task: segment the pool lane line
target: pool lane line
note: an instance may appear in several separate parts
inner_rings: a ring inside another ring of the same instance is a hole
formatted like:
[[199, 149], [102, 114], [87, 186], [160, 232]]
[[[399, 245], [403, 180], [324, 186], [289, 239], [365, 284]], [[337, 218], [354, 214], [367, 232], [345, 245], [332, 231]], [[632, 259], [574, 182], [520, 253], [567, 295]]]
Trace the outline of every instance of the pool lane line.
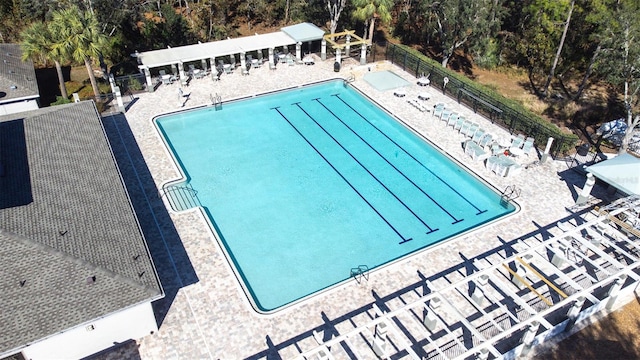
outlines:
[[446, 209], [441, 205], [424, 190], [413, 181], [405, 174], [393, 164], [383, 155], [361, 136], [354, 129], [348, 125], [336, 114], [324, 104], [320, 100], [320, 98], [312, 99], [319, 103], [324, 109], [330, 113], [365, 144], [397, 172], [401, 175], [410, 183], [424, 195], [428, 198], [439, 208], [445, 213], [453, 220], [452, 224], [457, 224], [465, 219], [458, 219]]
[[339, 96], [339, 94], [334, 94], [330, 96], [334, 96], [337, 98], [364, 120], [373, 127], [390, 141], [394, 144], [426, 170], [434, 176], [466, 202], [478, 211], [475, 215], [479, 215], [487, 211], [486, 209], [484, 210], [479, 209], [479, 208], [463, 195], [445, 181], [440, 177], [406, 150], [392, 139], [389, 136], [376, 126]]
[[398, 243], [401, 244], [412, 240], [412, 238], [405, 238], [375, 207], [356, 189], [354, 185], [350, 183], [342, 173], [312, 144], [289, 120], [280, 110], [278, 106], [270, 109], [277, 111], [280, 116], [297, 132], [299, 136], [303, 138], [330, 167], [355, 191], [358, 195], [398, 236], [403, 240]]
[[296, 106], [303, 112], [319, 127], [359, 165], [374, 179], [390, 194], [401, 204], [421, 223], [429, 230], [426, 234], [429, 234], [440, 229], [437, 228], [433, 229], [392, 191], [379, 179], [368, 169], [350, 152], [332, 135], [309, 114], [300, 104], [300, 101], [292, 104]]

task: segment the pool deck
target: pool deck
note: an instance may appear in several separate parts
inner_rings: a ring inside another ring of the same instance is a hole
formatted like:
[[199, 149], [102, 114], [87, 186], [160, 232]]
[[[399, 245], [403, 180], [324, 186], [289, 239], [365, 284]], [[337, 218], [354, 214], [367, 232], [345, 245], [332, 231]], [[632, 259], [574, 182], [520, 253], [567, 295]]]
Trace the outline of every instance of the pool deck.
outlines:
[[[461, 144], [464, 137], [427, 112], [423, 113], [408, 103], [407, 99], [417, 99], [419, 93], [427, 91], [433, 96], [423, 104], [431, 109], [436, 102], [443, 102], [465, 114], [493, 134], [507, 137], [508, 133], [432, 88], [417, 86], [415, 78], [394, 65], [384, 61], [361, 66], [347, 58], [340, 73], [333, 72], [333, 61], [317, 62], [312, 66], [279, 64], [277, 70], [269, 70], [267, 65], [251, 70], [250, 76], [242, 76], [240, 70], [230, 75], [223, 74], [220, 81], [214, 82], [211, 78], [195, 79], [182, 91], [190, 94], [183, 108], [212, 104], [212, 96], [219, 95], [223, 101], [337, 77], [354, 77], [352, 84], [492, 185], [500, 192], [512, 184], [521, 190], [521, 196], [516, 200], [522, 208], [519, 213], [482, 229], [443, 243], [400, 262], [371, 273], [368, 281], [361, 284], [353, 281], [271, 315], [260, 315], [252, 309], [217, 242], [211, 235], [199, 210], [191, 210], [180, 213], [168, 213], [174, 225], [159, 221], [159, 228], [166, 229], [174, 226], [198, 280], [189, 282], [181, 269], [190, 267], [176, 260], [170, 269], [158, 269], [174, 273], [174, 280], [162, 283], [166, 293], [173, 294], [157, 306], [162, 321], [157, 333], [97, 356], [101, 359], [234, 359], [249, 358], [262, 359], [274, 354], [278, 344], [288, 343], [331, 319], [343, 318], [375, 301], [372, 291], [381, 296], [388, 296], [421, 282], [419, 274], [428, 277], [456, 266], [468, 259], [499, 249], [509, 242], [514, 249], [526, 246], [518, 239], [540, 232], [542, 228], [552, 228], [558, 220], [574, 216], [570, 208], [584, 183], [584, 177], [568, 169], [563, 161], [549, 161], [543, 164], [533, 164], [537, 155], [525, 156], [521, 163], [529, 166], [513, 177], [503, 178], [486, 169], [482, 161], [474, 161], [464, 153]], [[179, 176], [151, 120], [155, 116], [181, 109], [184, 99], [179, 96], [179, 83], [169, 85], [159, 85], [155, 92], [139, 94], [126, 113], [126, 118], [157, 189], [164, 183]], [[378, 91], [361, 78], [367, 71], [391, 70], [413, 84], [406, 88], [406, 98], [395, 97], [392, 90]], [[282, 359], [297, 356], [295, 348], [291, 346], [278, 351]], [[156, 267], [167, 266], [165, 262], [156, 260]], [[163, 240], [146, 236], [149, 242]]]

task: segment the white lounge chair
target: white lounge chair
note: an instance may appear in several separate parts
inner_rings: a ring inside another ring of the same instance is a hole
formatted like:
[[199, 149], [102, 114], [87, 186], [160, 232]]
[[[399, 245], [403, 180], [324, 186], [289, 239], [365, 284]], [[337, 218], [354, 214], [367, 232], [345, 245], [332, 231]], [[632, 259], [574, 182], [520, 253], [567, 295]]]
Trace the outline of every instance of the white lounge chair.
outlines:
[[534, 142], [534, 138], [530, 137], [527, 137], [524, 142], [523, 145], [522, 150], [525, 155], [529, 156], [529, 154], [533, 148]]
[[459, 118], [459, 115], [456, 113], [452, 113], [449, 117], [448, 121], [447, 122], [447, 126], [449, 126], [454, 127]]
[[472, 138], [477, 130], [479, 129], [479, 124], [477, 123], [472, 123], [470, 127], [468, 128], [466, 133], [462, 133], [466, 136]]
[[463, 134], [464, 136], [469, 131], [469, 127], [470, 127], [472, 123], [470, 121], [466, 120], [465, 120], [462, 124], [459, 129], [459, 133]]
[[524, 135], [520, 134], [518, 136], [513, 139], [511, 143], [510, 148], [521, 148], [523, 144], [525, 139]]
[[440, 117], [445, 108], [445, 106], [443, 103], [439, 103], [434, 106], [434, 111], [432, 112], [432, 116], [436, 116]]
[[477, 161], [481, 161], [490, 157], [490, 153], [486, 151], [480, 146], [475, 142], [471, 140], [465, 140], [464, 146], [465, 154], [470, 155], [473, 160]]
[[445, 108], [442, 112], [440, 118], [442, 120], [446, 122], [450, 116], [452, 112], [451, 111], [451, 110]]
[[490, 133], [485, 133], [485, 134], [480, 140], [478, 143], [480, 146], [486, 147], [491, 146], [489, 145], [493, 143], [493, 135]]
[[479, 144], [481, 140], [484, 136], [485, 135], [485, 131], [483, 128], [479, 128], [473, 135], [472, 137], [472, 141], [478, 144]]

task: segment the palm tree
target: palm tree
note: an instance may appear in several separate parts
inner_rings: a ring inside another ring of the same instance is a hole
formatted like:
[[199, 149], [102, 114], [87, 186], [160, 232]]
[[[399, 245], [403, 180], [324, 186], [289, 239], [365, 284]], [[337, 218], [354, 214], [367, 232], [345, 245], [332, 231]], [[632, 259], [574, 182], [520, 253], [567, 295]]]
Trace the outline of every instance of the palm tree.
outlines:
[[391, 11], [394, 6], [394, 0], [354, 0], [353, 3], [356, 8], [353, 13], [353, 17], [357, 20], [364, 21], [366, 27], [368, 27], [368, 37], [365, 32], [365, 37], [369, 43], [372, 43], [373, 36], [375, 28], [375, 21], [378, 17], [384, 24], [388, 23], [392, 20]]
[[60, 61], [64, 58], [63, 54], [52, 46], [55, 41], [52, 38], [52, 34], [46, 24], [39, 22], [33, 23], [21, 33], [22, 44], [21, 42], [23, 60], [39, 58], [45, 62], [49, 61], [53, 61], [55, 65], [57, 73], [62, 98], [68, 99], [68, 97], [61, 66]]
[[91, 12], [79, 10], [76, 6], [54, 12], [50, 23], [52, 32], [56, 33], [56, 41], [53, 46], [57, 50], [64, 54], [69, 54], [72, 59], [80, 62], [84, 62], [89, 75], [94, 94], [98, 98], [100, 94], [91, 64], [91, 58], [100, 56], [107, 43], [107, 37], [100, 32], [100, 28], [97, 20]]

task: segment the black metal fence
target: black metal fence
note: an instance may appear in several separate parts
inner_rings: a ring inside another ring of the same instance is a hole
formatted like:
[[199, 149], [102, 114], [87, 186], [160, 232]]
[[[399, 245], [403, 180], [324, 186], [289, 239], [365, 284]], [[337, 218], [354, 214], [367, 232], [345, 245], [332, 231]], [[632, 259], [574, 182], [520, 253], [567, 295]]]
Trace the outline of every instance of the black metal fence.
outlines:
[[515, 108], [503, 98], [495, 97], [479, 90], [477, 86], [472, 86], [459, 79], [446, 69], [423, 56], [415, 55], [404, 48], [395, 44], [387, 44], [385, 58], [416, 77], [423, 76], [429, 76], [431, 86], [438, 89], [471, 109], [476, 113], [481, 114], [495, 123], [506, 129], [511, 133], [522, 133], [535, 139], [535, 143], [539, 145], [546, 144], [549, 137], [553, 137], [555, 140], [550, 150], [550, 154], [555, 157], [565, 153], [574, 148], [577, 143], [578, 139], [575, 135], [564, 134], [558, 129], [540, 118], [533, 117]]

